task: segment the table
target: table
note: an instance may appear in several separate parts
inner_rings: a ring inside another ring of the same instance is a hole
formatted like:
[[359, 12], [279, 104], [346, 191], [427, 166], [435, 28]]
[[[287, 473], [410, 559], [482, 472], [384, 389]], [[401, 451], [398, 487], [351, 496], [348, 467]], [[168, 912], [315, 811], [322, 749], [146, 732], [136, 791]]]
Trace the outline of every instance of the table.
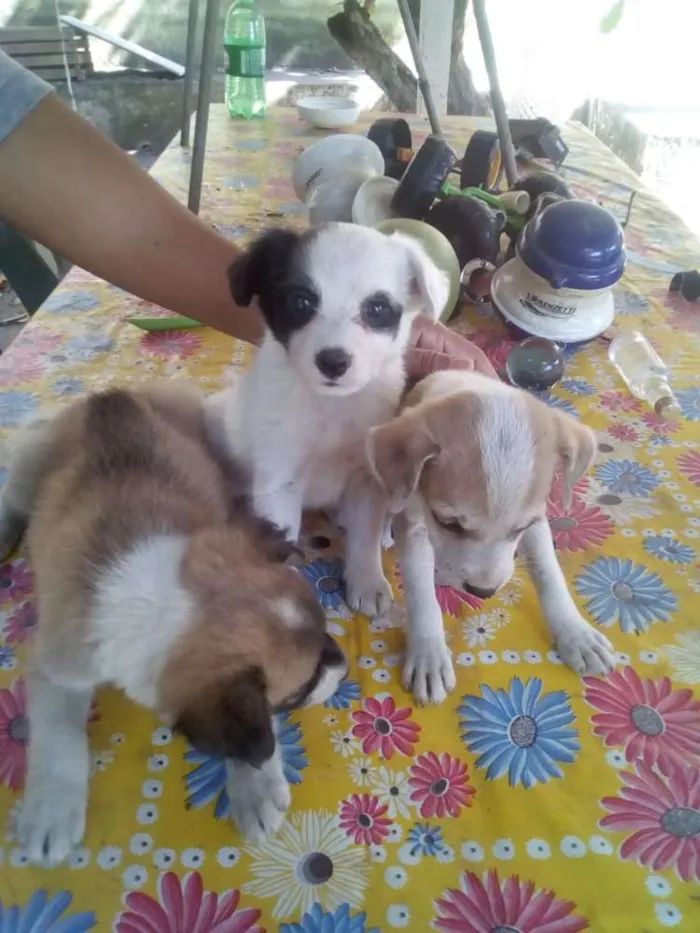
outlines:
[[[585, 614], [607, 631], [619, 655], [614, 677], [581, 679], [562, 666], [550, 647], [524, 567], [497, 597], [483, 604], [444, 587], [439, 593], [458, 673], [458, 690], [441, 708], [415, 709], [399, 683], [401, 611], [387, 624], [352, 618], [342, 600], [342, 550], [335, 530], [316, 518], [305, 570], [328, 613], [330, 627], [353, 658], [350, 678], [327, 705], [285, 718], [280, 734], [294, 806], [280, 835], [256, 850], [245, 846], [227, 821], [222, 762], [195, 753], [158, 721], [112, 690], [100, 692], [91, 727], [93, 774], [86, 844], [65, 868], [47, 872], [26, 867], [11, 833], [3, 838], [2, 906], [19, 905], [29, 931], [59, 930], [36, 916], [62, 918], [61, 931], [115, 930], [119, 933], [224, 933], [281, 929], [285, 933], [365, 933], [398, 929], [502, 933], [633, 933], [697, 929], [700, 923], [700, 630], [700, 448], [700, 313], [666, 291], [672, 272], [696, 266], [700, 245], [663, 205], [641, 191], [628, 230], [629, 268], [616, 293], [620, 324], [644, 330], [678, 375], [678, 393], [687, 421], [665, 425], [621, 388], [599, 341], [571, 355], [565, 380], [546, 398], [551, 405], [585, 418], [598, 433], [600, 456], [567, 510], [553, 494], [550, 516], [564, 571]], [[0, 361], [0, 463], [5, 462], [20, 425], [49, 405], [90, 390], [152, 376], [185, 374], [211, 391], [223, 385], [227, 365], [244, 366], [250, 352], [244, 346], [207, 330], [143, 335], [123, 320], [144, 304], [81, 271], [73, 271]], [[289, 111], [276, 111], [265, 121], [229, 122], [222, 107], [212, 109], [202, 216], [240, 243], [270, 223], [304, 224], [305, 210], [293, 198], [288, 171], [296, 152], [316, 137]], [[17, 804], [25, 766], [24, 661], [34, 625], [31, 576], [24, 551], [0, 571], [0, 809], [4, 818]], [[596, 196], [623, 217], [633, 176], [581, 126], [564, 132], [571, 150], [566, 175], [579, 193]], [[480, 343], [499, 367], [511, 343], [486, 310], [462, 312], [455, 325]], [[181, 199], [187, 198], [188, 154], [174, 145], [161, 158], [154, 173]], [[459, 150], [478, 121], [446, 120]], [[385, 565], [398, 589], [393, 553]]]

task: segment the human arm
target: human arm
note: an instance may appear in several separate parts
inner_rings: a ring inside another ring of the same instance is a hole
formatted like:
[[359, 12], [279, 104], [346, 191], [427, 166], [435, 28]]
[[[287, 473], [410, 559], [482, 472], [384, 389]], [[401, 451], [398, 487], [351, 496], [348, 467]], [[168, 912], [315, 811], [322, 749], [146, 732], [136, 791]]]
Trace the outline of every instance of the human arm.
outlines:
[[423, 316], [419, 316], [414, 320], [411, 342], [406, 358], [407, 373], [411, 379], [417, 381], [436, 371], [448, 369], [462, 369], [473, 370], [497, 379], [497, 374], [483, 351], [473, 343], [440, 323], [436, 323]]
[[19, 230], [92, 273], [150, 302], [195, 318], [212, 327], [253, 343], [262, 337], [262, 322], [255, 307], [237, 308], [230, 295], [227, 270], [240, 251], [179, 204], [131, 158], [79, 116], [72, 112], [55, 94], [47, 94], [0, 143], [0, 217]]

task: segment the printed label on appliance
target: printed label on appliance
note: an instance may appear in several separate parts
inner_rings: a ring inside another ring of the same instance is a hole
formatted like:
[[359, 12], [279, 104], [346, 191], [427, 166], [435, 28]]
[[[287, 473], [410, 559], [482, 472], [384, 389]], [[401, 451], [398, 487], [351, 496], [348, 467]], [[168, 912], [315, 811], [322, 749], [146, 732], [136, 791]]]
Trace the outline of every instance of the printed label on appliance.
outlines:
[[539, 316], [558, 318], [559, 317], [569, 317], [575, 314], [577, 308], [572, 305], [562, 305], [544, 300], [532, 293], [528, 292], [525, 297], [518, 298], [521, 305]]

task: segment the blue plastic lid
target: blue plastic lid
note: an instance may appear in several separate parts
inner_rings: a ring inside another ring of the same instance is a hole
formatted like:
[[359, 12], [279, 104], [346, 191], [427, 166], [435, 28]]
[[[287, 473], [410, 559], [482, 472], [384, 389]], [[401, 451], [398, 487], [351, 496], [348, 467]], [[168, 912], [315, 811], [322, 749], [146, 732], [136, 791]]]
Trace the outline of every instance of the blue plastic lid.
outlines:
[[594, 203], [580, 200], [563, 200], [546, 207], [528, 222], [520, 237], [517, 249], [519, 256], [532, 271], [546, 280], [555, 288], [567, 288], [587, 290], [601, 289], [612, 285], [620, 279], [624, 270], [626, 259], [623, 230], [611, 212]]

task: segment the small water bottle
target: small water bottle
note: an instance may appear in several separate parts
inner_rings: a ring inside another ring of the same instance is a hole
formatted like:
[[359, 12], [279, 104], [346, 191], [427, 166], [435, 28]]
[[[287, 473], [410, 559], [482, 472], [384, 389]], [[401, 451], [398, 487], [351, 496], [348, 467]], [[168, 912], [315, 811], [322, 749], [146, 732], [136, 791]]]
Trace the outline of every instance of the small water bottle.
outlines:
[[610, 359], [617, 369], [632, 394], [636, 397], [647, 402], [659, 416], [669, 421], [681, 418], [683, 414], [670, 386], [668, 368], [644, 336], [636, 331], [622, 331], [611, 341], [608, 351]]
[[265, 86], [264, 80], [266, 35], [264, 17], [256, 8], [255, 0], [234, 0], [226, 13], [224, 43], [227, 57], [225, 99], [230, 116], [247, 118], [264, 116], [266, 107]]

